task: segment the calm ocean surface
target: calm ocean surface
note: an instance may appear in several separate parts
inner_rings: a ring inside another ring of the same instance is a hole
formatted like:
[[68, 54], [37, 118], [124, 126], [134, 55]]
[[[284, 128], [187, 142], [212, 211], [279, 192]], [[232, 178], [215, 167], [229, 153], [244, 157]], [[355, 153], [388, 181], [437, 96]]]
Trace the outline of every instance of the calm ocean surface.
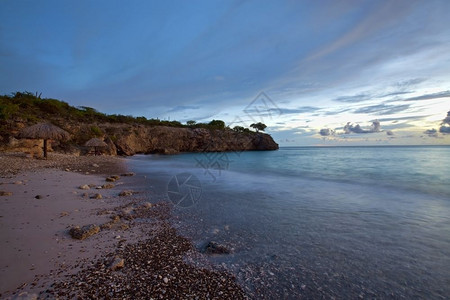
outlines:
[[282, 148], [277, 151], [258, 152], [181, 154], [172, 156], [152, 155], [139, 155], [129, 159], [131, 169], [138, 174], [140, 188], [149, 192], [157, 200], [169, 200], [176, 203], [174, 226], [183, 234], [191, 238], [198, 247], [212, 239], [233, 249], [233, 254], [212, 256], [211, 261], [235, 274], [237, 278], [254, 298], [315, 298], [319, 297], [345, 299], [358, 297], [448, 299], [450, 294], [450, 146], [418, 147], [349, 147], [327, 148], [303, 147]]

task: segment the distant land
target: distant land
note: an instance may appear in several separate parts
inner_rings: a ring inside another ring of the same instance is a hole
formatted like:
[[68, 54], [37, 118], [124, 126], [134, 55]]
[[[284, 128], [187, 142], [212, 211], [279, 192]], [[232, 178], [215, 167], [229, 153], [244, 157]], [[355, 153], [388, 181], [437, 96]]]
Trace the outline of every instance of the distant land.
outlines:
[[126, 155], [159, 153], [164, 154], [174, 154], [182, 152], [214, 152], [264, 150], [277, 150], [278, 146], [270, 135], [238, 126], [229, 129], [222, 120], [213, 120], [208, 123], [197, 123], [194, 119], [183, 124], [177, 121], [170, 121], [140, 117], [127, 116], [118, 114], [108, 115], [86, 106], [74, 107], [65, 102], [56, 99], [46, 98], [41, 99], [40, 95], [27, 92], [17, 92], [11, 95], [0, 96], [0, 151], [21, 151], [31, 153], [40, 152], [42, 141], [19, 139], [19, 134], [22, 129], [38, 123], [50, 123], [67, 131], [71, 137], [66, 141], [52, 141], [50, 151], [54, 151], [78, 155], [86, 154], [90, 149], [84, 145], [89, 140], [96, 137], [102, 139], [108, 145], [100, 150], [103, 154], [114, 155]]

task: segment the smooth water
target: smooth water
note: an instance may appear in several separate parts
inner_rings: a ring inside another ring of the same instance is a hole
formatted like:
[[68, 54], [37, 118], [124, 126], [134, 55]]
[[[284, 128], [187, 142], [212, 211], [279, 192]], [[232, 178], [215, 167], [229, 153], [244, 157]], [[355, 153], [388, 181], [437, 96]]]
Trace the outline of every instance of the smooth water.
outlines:
[[[410, 297], [444, 299], [450, 294], [450, 147], [397, 147], [283, 148], [277, 151], [229, 153], [201, 153], [170, 156], [150, 155], [130, 158], [130, 166], [139, 175], [146, 176], [144, 188], [152, 192], [159, 200], [174, 200], [174, 175], [184, 173], [178, 177], [179, 194], [195, 198], [195, 205], [176, 207], [175, 211], [181, 219], [179, 230], [199, 245], [211, 239], [234, 249], [232, 254], [211, 257], [212, 262], [222, 265], [233, 273], [255, 298], [310, 298], [323, 297], [352, 298], [361, 297], [394, 298]], [[183, 180], [192, 175], [199, 180], [190, 186], [183, 186]]]

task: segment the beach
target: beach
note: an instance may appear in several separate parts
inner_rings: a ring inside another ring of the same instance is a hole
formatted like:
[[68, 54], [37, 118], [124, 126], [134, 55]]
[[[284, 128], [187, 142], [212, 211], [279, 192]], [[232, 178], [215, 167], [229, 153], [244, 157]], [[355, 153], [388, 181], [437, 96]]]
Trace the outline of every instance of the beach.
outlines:
[[[140, 298], [208, 297], [213, 298], [243, 298], [244, 294], [232, 276], [211, 266], [188, 240], [180, 236], [170, 224], [171, 214], [170, 205], [154, 197], [126, 189], [134, 180], [132, 173], [127, 172], [125, 159], [115, 157], [99, 156], [79, 157], [51, 153], [48, 160], [35, 160], [16, 153], [0, 155], [1, 183], [0, 227], [2, 254], [0, 258], [0, 298], [5, 299], [24, 297], [29, 299], [62, 297], [117, 298], [127, 297]], [[91, 226], [93, 235], [83, 239], [73, 238], [70, 233], [75, 227]], [[114, 175], [116, 179], [105, 179]]]

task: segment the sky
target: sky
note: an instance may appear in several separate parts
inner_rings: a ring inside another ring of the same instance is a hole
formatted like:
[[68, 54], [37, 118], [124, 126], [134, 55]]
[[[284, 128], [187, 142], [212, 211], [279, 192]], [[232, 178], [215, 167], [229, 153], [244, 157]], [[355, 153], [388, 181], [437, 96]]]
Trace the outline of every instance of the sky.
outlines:
[[63, 100], [74, 106], [90, 106], [104, 113], [140, 116], [169, 120], [207, 122], [219, 118], [231, 127], [263, 122], [268, 126], [266, 130], [282, 146], [405, 145], [450, 144], [450, 69], [450, 0], [370, 0], [214, 1], [170, 1], [64, 0], [48, 1], [0, 0], [0, 94], [10, 94], [17, 91], [40, 92], [43, 97]]

